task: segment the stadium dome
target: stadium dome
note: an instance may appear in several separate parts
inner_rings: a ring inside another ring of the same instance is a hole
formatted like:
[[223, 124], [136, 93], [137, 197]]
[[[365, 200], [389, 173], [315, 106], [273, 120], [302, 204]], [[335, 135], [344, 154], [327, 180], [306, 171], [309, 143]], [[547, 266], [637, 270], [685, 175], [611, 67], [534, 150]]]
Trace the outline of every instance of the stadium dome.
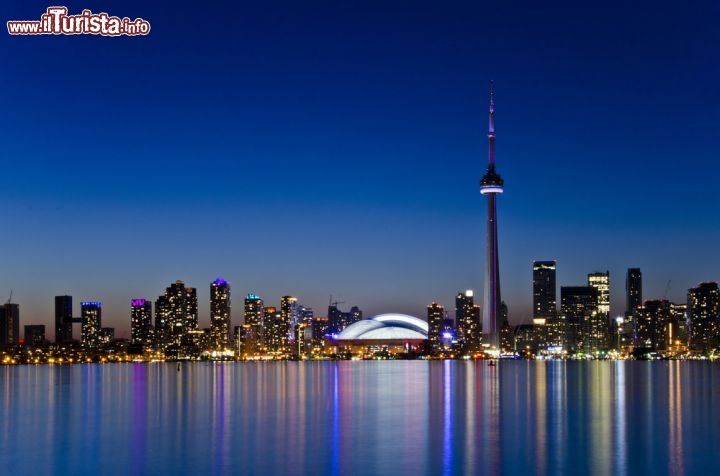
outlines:
[[413, 341], [414, 342], [427, 340], [428, 334], [428, 323], [413, 316], [391, 313], [378, 315], [362, 321], [357, 322], [349, 326], [338, 335], [336, 339], [341, 342], [370, 343], [368, 342], [384, 343]]

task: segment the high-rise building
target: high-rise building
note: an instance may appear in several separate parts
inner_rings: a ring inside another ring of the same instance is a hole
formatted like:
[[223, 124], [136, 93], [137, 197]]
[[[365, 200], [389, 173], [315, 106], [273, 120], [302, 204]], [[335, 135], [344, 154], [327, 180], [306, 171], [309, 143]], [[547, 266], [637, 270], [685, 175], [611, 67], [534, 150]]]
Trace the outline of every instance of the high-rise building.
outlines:
[[668, 329], [672, 319], [671, 303], [666, 300], [649, 300], [644, 303], [644, 305], [637, 307], [633, 312], [635, 316], [634, 323], [634, 348], [645, 348], [655, 350], [666, 350], [668, 345], [667, 339]]
[[329, 332], [334, 335], [340, 333], [348, 326], [356, 322], [362, 321], [362, 311], [356, 306], [352, 307], [349, 312], [344, 312], [339, 309], [336, 302], [330, 302], [328, 309], [328, 318]]
[[592, 286], [563, 286], [561, 290], [561, 312], [565, 330], [564, 347], [570, 352], [592, 352], [599, 349], [601, 339], [604, 335], [603, 328], [598, 321], [598, 289]]
[[55, 343], [60, 344], [70, 343], [73, 339], [72, 330], [74, 320], [72, 311], [73, 309], [72, 296], [55, 296]]
[[295, 331], [300, 321], [300, 316], [299, 305], [296, 298], [291, 296], [282, 296], [281, 301], [280, 309], [283, 325], [287, 327], [287, 337], [288, 341], [295, 341]]
[[230, 336], [231, 316], [230, 287], [228, 282], [222, 278], [218, 278], [210, 284], [210, 293], [211, 299], [210, 304], [211, 338], [213, 345], [217, 350], [228, 346]]
[[170, 309], [167, 297], [163, 295], [164, 296], [159, 296], [155, 303], [155, 323], [154, 334], [155, 342], [158, 347], [163, 348], [169, 343], [169, 333]]
[[0, 346], [7, 345], [13, 345], [18, 344], [20, 339], [19, 334], [19, 305], [14, 303], [8, 302], [0, 306]]
[[263, 311], [264, 315], [264, 323], [265, 345], [268, 352], [277, 353], [284, 353], [287, 347], [287, 332], [288, 326], [284, 321], [281, 312], [275, 307], [265, 307]]
[[36, 347], [41, 346], [46, 344], [45, 325], [24, 325], [24, 336], [25, 344], [30, 347]]
[[431, 352], [436, 353], [442, 351], [442, 328], [444, 316], [445, 314], [444, 307], [435, 302], [433, 302], [427, 306], [428, 338]]
[[642, 274], [640, 268], [628, 268], [626, 279], [626, 316], [631, 316], [635, 310], [642, 305]]
[[491, 347], [498, 348], [499, 344], [498, 337], [499, 326], [498, 321], [501, 299], [499, 269], [497, 223], [496, 196], [503, 193], [504, 181], [495, 169], [495, 141], [494, 112], [494, 91], [493, 82], [490, 82], [490, 91], [488, 142], [489, 161], [487, 170], [480, 182], [480, 193], [488, 197], [487, 233], [486, 242], [486, 256], [484, 286], [484, 304], [482, 326], [482, 330], [488, 337], [488, 342]]
[[536, 342], [539, 348], [562, 345], [560, 324], [557, 318], [556, 273], [556, 261], [533, 261], [533, 320]]
[[163, 331], [166, 336], [165, 345], [173, 344], [180, 345], [184, 336], [191, 331], [197, 330], [198, 324], [198, 313], [196, 289], [189, 287], [186, 288], [183, 281], [179, 280], [167, 287], [164, 296], [166, 301], [155, 304], [160, 304], [164, 322], [162, 324], [168, 329]]
[[256, 355], [264, 352], [265, 347], [264, 344], [264, 304], [262, 299], [257, 295], [251, 293], [247, 295], [244, 301], [244, 322], [243, 331], [241, 337], [241, 343], [242, 353], [248, 356]]
[[81, 318], [82, 322], [81, 327], [81, 342], [84, 347], [91, 348], [96, 348], [100, 346], [101, 340], [101, 316], [102, 306], [100, 302], [81, 302]]
[[464, 293], [460, 292], [456, 295], [455, 318], [457, 329], [457, 340], [463, 352], [472, 352], [480, 350], [482, 341], [482, 331], [480, 323], [480, 307], [474, 304], [474, 294], [472, 290], [466, 290]]
[[142, 299], [131, 299], [131, 340], [132, 344], [150, 347], [153, 343], [152, 310], [152, 304], [150, 300]]
[[707, 352], [714, 348], [718, 342], [718, 332], [720, 316], [720, 291], [716, 282], [704, 282], [693, 288], [689, 289], [688, 296], [687, 310], [689, 327], [689, 341], [691, 350], [699, 352]]
[[598, 350], [609, 348], [610, 325], [610, 284], [609, 271], [603, 272], [597, 272], [588, 274], [588, 286], [594, 287], [598, 291], [597, 300], [597, 314], [595, 319], [593, 319], [592, 331], [593, 339], [597, 339], [597, 348], [593, 343], [593, 348]]

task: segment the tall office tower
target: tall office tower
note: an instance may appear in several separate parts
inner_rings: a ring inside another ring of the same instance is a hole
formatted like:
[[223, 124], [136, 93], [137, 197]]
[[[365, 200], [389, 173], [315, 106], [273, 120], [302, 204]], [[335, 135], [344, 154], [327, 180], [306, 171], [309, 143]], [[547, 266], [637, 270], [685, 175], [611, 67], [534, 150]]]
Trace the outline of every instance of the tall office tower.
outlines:
[[150, 347], [153, 343], [152, 310], [152, 305], [151, 301], [144, 299], [131, 299], [131, 340], [132, 344], [140, 345]]
[[244, 301], [244, 329], [241, 345], [243, 349], [243, 353], [249, 356], [256, 355], [264, 352], [264, 304], [262, 299], [258, 296], [252, 293], [247, 295]]
[[102, 306], [100, 302], [81, 302], [81, 342], [84, 347], [91, 348], [98, 348], [101, 342], [101, 314]]
[[604, 273], [598, 272], [588, 274], [588, 286], [596, 288], [598, 292], [597, 315], [596, 326], [593, 327], [594, 336], [598, 339], [598, 345], [597, 350], [607, 348], [609, 343], [610, 329], [610, 285], [609, 270]]
[[283, 345], [287, 348], [289, 348], [289, 343], [290, 339], [294, 340], [294, 327], [299, 323], [298, 312], [298, 307], [297, 298], [290, 296], [282, 296], [280, 308], [281, 319], [280, 323], [285, 333], [285, 342]]
[[210, 297], [211, 295], [210, 308], [211, 336], [212, 344], [216, 349], [221, 349], [228, 346], [230, 337], [231, 315], [230, 287], [228, 282], [222, 278], [218, 278], [210, 284]]
[[442, 349], [442, 328], [444, 316], [445, 314], [443, 306], [435, 302], [433, 302], [427, 306], [428, 335], [428, 339], [430, 347], [430, 351], [433, 353], [439, 353]]
[[628, 268], [626, 279], [626, 316], [631, 316], [635, 310], [642, 305], [642, 274], [640, 268]]
[[687, 303], [680, 304], [672, 303], [670, 305], [671, 320], [668, 329], [668, 349], [674, 352], [683, 352], [687, 351], [689, 334], [688, 330], [687, 315]]
[[688, 297], [687, 310], [689, 326], [689, 341], [691, 350], [701, 352], [709, 351], [717, 345], [718, 323], [720, 319], [720, 291], [716, 282], [703, 282], [696, 287], [688, 290]]
[[45, 325], [24, 325], [24, 336], [25, 344], [30, 347], [37, 347], [46, 344]]
[[482, 331], [480, 324], [480, 308], [474, 304], [474, 295], [472, 290], [466, 290], [465, 293], [458, 293], [455, 300], [456, 304], [455, 310], [457, 331], [457, 340], [462, 350], [468, 352], [480, 350], [482, 341], [481, 337]]
[[166, 296], [159, 296], [155, 303], [155, 326], [154, 333], [155, 343], [158, 347], [163, 348], [169, 343], [169, 335], [170, 309], [168, 299]]
[[164, 294], [165, 302], [158, 303], [163, 307], [166, 323], [164, 323], [167, 328], [165, 332], [167, 337], [164, 343], [167, 345], [171, 344], [180, 345], [184, 336], [191, 331], [197, 330], [198, 326], [198, 309], [196, 289], [191, 287], [185, 287], [184, 282], [179, 280], [167, 287]]
[[72, 334], [73, 319], [72, 312], [72, 296], [55, 296], [55, 343], [58, 344], [70, 343], [73, 339]]
[[598, 319], [598, 289], [591, 286], [570, 286], [561, 288], [561, 313], [565, 323], [564, 347], [570, 352], [590, 352], [596, 350], [600, 339], [600, 333]]
[[1, 306], [0, 307], [0, 346], [7, 345], [13, 345], [18, 344], [20, 338], [19, 335], [19, 305], [14, 303], [8, 302]]
[[639, 348], [647, 348], [655, 350], [666, 350], [668, 344], [667, 340], [668, 328], [672, 318], [671, 303], [666, 300], [649, 300], [633, 311], [635, 315], [634, 324], [634, 347]]
[[495, 142], [494, 113], [494, 86], [491, 80], [490, 90], [488, 145], [488, 153], [489, 161], [487, 170], [480, 182], [480, 193], [488, 197], [487, 231], [486, 242], [486, 257], [484, 283], [484, 292], [482, 330], [488, 337], [489, 346], [497, 349], [499, 344], [498, 337], [499, 324], [498, 326], [499, 307], [501, 300], [499, 270], [497, 223], [496, 196], [503, 193], [504, 181], [495, 169]]
[[264, 313], [264, 321], [265, 343], [268, 352], [277, 353], [284, 353], [287, 349], [287, 324], [283, 321], [282, 313], [275, 307], [265, 307], [263, 311]]
[[329, 325], [327, 317], [314, 317], [311, 322], [312, 336], [312, 344], [313, 348], [320, 350], [324, 345], [325, 337], [329, 332]]
[[188, 287], [185, 290], [185, 322], [186, 332], [192, 330], [198, 330], [198, 307], [197, 292], [196, 288]]
[[556, 261], [533, 261], [533, 326], [534, 324], [537, 343], [540, 348], [546, 348], [550, 346], [557, 346], [561, 345], [560, 325], [557, 315], [556, 274]]

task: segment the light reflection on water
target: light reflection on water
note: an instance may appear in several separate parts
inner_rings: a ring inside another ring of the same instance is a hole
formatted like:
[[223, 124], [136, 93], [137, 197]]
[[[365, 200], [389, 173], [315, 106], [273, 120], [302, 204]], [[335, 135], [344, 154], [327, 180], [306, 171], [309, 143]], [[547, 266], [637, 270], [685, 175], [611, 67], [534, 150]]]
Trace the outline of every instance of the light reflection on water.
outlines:
[[98, 474], [309, 474], [322, 475], [409, 474], [426, 475], [485, 474], [674, 474], [682, 475], [703, 474], [720, 463], [717, 445], [720, 435], [720, 367], [707, 362], [500, 362], [497, 367], [462, 361], [377, 362], [183, 363], [179, 372], [174, 364], [151, 364], [0, 367], [0, 467], [3, 475]]

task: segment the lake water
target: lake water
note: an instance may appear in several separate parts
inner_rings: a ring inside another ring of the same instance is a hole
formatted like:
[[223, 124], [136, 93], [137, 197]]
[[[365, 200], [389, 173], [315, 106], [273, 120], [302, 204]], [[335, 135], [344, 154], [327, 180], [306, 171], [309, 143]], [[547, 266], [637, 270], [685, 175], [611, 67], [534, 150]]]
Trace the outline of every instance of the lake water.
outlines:
[[0, 366], [0, 475], [100, 475], [310, 474], [314, 475], [627, 474], [679, 475], [716, 474], [720, 469], [720, 365], [704, 362], [564, 362], [502, 361], [495, 367], [464, 361], [230, 363], [183, 363], [179, 372], [174, 364], [95, 364], [64, 366]]

